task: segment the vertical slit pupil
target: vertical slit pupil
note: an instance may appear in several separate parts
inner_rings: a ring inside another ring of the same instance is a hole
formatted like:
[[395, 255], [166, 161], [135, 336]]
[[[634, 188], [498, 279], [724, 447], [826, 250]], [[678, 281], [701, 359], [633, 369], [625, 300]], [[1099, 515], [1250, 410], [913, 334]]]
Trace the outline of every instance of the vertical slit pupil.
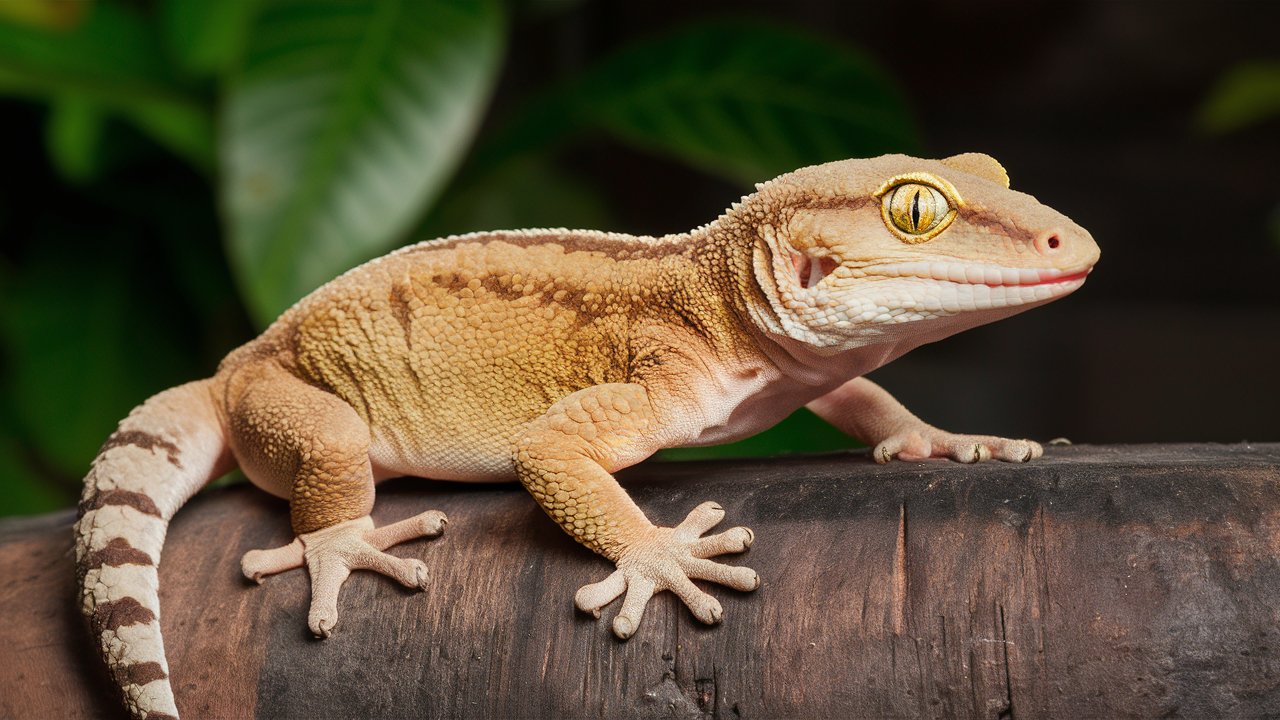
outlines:
[[919, 208], [921, 191], [918, 188], [912, 198], [911, 211], [912, 231], [919, 229], [920, 210], [920, 206]]

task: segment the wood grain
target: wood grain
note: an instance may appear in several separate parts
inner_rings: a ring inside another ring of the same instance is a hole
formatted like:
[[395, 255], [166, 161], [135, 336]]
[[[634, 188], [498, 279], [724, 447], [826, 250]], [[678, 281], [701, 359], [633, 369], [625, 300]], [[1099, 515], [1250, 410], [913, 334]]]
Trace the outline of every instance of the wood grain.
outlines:
[[[671, 525], [703, 499], [723, 503], [729, 524], [752, 526], [758, 541], [740, 560], [761, 572], [763, 587], [748, 595], [712, 586], [726, 613], [718, 628], [701, 627], [670, 593], [655, 597], [635, 638], [622, 644], [607, 629], [616, 604], [597, 622], [571, 606], [575, 589], [605, 576], [611, 566], [573, 543], [515, 486], [474, 486], [406, 480], [382, 486], [375, 518], [380, 525], [437, 507], [452, 519], [443, 538], [406, 544], [393, 552], [423, 558], [433, 573], [430, 591], [412, 594], [384, 578], [358, 572], [344, 588], [338, 632], [325, 642], [310, 638], [306, 627], [307, 577], [298, 570], [252, 585], [238, 574], [241, 553], [289, 541], [286, 505], [244, 486], [204, 492], [177, 516], [161, 563], [162, 620], [179, 708], [188, 717], [714, 717], [1074, 717], [1276, 715], [1280, 708], [1280, 444], [1051, 447], [1045, 458], [1026, 466], [932, 462], [877, 466], [860, 454], [717, 463], [649, 463], [622, 473], [624, 484], [653, 520]], [[120, 716], [74, 606], [69, 513], [0, 522], [0, 717]]]

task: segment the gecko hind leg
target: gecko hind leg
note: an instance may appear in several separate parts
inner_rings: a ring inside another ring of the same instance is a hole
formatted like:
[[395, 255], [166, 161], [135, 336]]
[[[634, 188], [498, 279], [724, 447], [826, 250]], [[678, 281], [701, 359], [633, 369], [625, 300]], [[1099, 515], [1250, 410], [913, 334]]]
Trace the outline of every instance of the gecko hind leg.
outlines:
[[311, 577], [311, 600], [307, 623], [315, 635], [328, 638], [338, 621], [337, 599], [342, 586], [353, 570], [370, 570], [387, 575], [404, 585], [423, 589], [427, 581], [427, 568], [420, 560], [401, 558], [383, 552], [387, 547], [413, 538], [439, 536], [447, 520], [440, 511], [431, 511], [376, 529], [370, 515], [374, 505], [375, 486], [370, 458], [370, 428], [351, 406], [334, 395], [311, 386], [275, 366], [268, 364], [244, 369], [245, 383], [231, 412], [230, 423], [233, 448], [251, 480], [268, 490], [288, 496], [295, 541], [280, 548], [250, 551], [242, 557], [242, 571], [251, 580], [260, 581], [265, 576], [305, 565]]

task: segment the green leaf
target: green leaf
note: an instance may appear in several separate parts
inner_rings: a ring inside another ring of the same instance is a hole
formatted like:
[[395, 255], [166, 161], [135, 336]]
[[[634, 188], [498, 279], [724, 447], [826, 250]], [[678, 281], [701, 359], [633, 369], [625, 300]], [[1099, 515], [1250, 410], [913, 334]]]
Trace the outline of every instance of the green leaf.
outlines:
[[46, 138], [49, 154], [55, 166], [64, 177], [76, 183], [84, 183], [96, 177], [102, 166], [101, 144], [105, 122], [105, 116], [100, 105], [79, 95], [70, 95], [56, 99], [53, 104], [46, 129]]
[[687, 25], [671, 33], [632, 45], [537, 102], [481, 155], [481, 166], [591, 128], [604, 130], [640, 148], [671, 156], [707, 171], [743, 183], [758, 182], [802, 166], [839, 159], [913, 150], [917, 145], [914, 123], [893, 82], [864, 56], [850, 48], [797, 29], [736, 20]]
[[503, 17], [495, 0], [372, 0], [365, 2], [279, 0], [267, 3], [251, 31], [243, 68], [229, 83], [221, 151], [222, 193], [234, 270], [253, 315], [264, 324], [309, 291], [353, 265], [393, 247], [444, 186], [470, 141], [489, 97], [503, 45]]
[[1221, 78], [1200, 110], [1197, 119], [1198, 126], [1204, 131], [1216, 134], [1229, 133], [1280, 116], [1280, 62], [1271, 61], [1242, 64], [1232, 69]]
[[160, 7], [160, 18], [166, 49], [185, 72], [200, 77], [217, 76], [231, 69], [241, 57], [250, 23], [258, 5], [258, 0], [165, 0]]
[[209, 168], [212, 151], [212, 128], [205, 105], [177, 82], [153, 32], [143, 19], [113, 4], [96, 3], [83, 21], [63, 29], [28, 27], [0, 22], [0, 92], [43, 99], [74, 98], [123, 115], [163, 145], [202, 168]]

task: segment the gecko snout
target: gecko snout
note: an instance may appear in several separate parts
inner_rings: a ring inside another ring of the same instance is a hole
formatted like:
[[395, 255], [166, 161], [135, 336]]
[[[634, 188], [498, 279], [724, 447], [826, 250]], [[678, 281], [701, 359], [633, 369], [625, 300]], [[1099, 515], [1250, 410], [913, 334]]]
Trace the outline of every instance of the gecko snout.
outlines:
[[1096, 243], [1087, 231], [1072, 225], [1057, 225], [1043, 231], [1036, 236], [1033, 243], [1036, 254], [1049, 260], [1053, 266], [1064, 268], [1090, 268], [1098, 261], [1100, 253]]

